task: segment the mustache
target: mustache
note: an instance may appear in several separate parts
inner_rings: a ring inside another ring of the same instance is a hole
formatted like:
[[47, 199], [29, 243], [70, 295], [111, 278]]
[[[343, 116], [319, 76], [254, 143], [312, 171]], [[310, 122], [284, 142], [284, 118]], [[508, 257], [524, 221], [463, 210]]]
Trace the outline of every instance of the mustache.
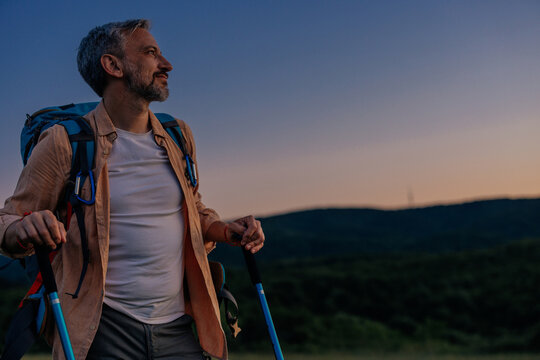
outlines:
[[155, 78], [159, 76], [164, 75], [166, 79], [167, 78], [168, 80], [168, 73], [164, 71], [162, 71], [154, 73], [153, 77]]

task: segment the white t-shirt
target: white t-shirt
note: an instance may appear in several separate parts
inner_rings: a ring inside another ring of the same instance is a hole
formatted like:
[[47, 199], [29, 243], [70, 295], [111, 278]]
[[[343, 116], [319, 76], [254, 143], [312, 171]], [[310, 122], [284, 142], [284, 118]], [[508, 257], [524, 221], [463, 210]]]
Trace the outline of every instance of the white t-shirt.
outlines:
[[169, 161], [166, 151], [155, 143], [153, 133], [138, 134], [116, 129], [118, 136], [113, 145], [111, 153], [107, 162], [110, 188], [110, 238], [108, 268], [106, 276], [104, 302], [112, 308], [147, 324], [160, 324], [175, 320], [184, 314], [183, 277], [184, 268], [183, 261], [184, 218], [182, 212], [183, 193]]

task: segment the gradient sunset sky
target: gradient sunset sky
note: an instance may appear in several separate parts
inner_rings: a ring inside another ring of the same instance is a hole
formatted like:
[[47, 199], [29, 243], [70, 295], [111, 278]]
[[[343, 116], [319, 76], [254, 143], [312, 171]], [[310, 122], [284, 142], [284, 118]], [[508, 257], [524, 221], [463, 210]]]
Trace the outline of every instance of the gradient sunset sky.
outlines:
[[4, 46], [0, 62], [2, 68], [0, 154], [0, 202], [12, 194], [22, 167], [19, 150], [19, 136], [26, 114], [47, 106], [99, 100], [78, 74], [75, 57], [79, 43], [92, 27], [112, 21], [143, 17], [152, 20], [152, 31], [166, 58], [175, 66], [169, 77], [170, 98], [164, 103], [155, 103], [151, 108], [186, 120], [196, 137], [202, 200], [228, 218], [248, 214], [265, 215], [312, 207], [363, 206], [394, 208], [460, 201], [479, 198], [540, 196], [540, 1], [324, 1], [316, 0], [264, 1], [28, 1], [0, 0], [0, 21]]

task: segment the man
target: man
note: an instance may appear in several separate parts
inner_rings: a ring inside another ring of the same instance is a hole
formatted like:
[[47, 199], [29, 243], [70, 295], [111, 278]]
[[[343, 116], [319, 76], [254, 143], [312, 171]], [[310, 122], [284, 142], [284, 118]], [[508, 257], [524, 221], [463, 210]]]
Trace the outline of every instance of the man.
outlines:
[[[58, 211], [65, 222], [65, 211], [59, 202], [69, 176], [72, 152], [66, 132], [61, 126], [54, 126], [43, 133], [20, 177], [16, 190], [0, 212], [0, 248], [3, 254], [16, 258], [31, 254], [36, 246], [61, 247], [52, 264], [58, 284], [60, 297], [76, 359], [124, 358], [202, 359], [204, 351], [216, 358], [227, 359], [227, 349], [206, 254], [219, 242], [231, 242], [233, 232], [242, 236], [241, 245], [255, 253], [264, 246], [264, 235], [259, 222], [250, 216], [226, 224], [220, 220], [216, 212], [203, 204], [197, 187], [185, 177], [186, 164], [178, 147], [148, 108], [151, 101], [165, 101], [168, 95], [167, 80], [172, 66], [163, 56], [149, 29], [148, 20], [130, 20], [96, 27], [82, 40], [77, 57], [79, 70], [84, 79], [102, 99], [98, 107], [85, 116], [96, 136], [94, 175], [96, 179], [95, 205], [85, 207], [85, 224], [90, 254], [88, 269], [78, 299], [65, 294], [77, 287], [80, 270], [81, 241], [76, 217], [72, 217], [68, 232], [52, 213]], [[46, 337], [53, 345], [53, 359], [62, 357], [60, 339], [52, 326], [48, 326]], [[184, 122], [178, 121], [190, 152], [195, 160], [195, 147], [191, 131]], [[192, 318], [196, 324], [198, 343], [191, 330]], [[84, 196], [90, 192], [88, 180], [82, 190]]]

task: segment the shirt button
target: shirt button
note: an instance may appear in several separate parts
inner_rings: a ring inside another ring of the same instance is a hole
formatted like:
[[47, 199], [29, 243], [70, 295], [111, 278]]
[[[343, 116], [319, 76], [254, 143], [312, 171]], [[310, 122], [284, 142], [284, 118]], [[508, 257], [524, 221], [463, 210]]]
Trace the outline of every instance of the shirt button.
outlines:
[[91, 330], [95, 330], [95, 325], [91, 325], [90, 328]]

